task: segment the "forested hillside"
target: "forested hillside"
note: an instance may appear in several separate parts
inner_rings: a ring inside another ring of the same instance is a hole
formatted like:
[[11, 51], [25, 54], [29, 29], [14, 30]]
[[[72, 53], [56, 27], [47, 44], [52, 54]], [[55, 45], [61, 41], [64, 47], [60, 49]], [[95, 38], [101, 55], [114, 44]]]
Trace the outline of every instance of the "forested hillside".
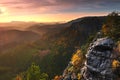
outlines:
[[[29, 68], [32, 64], [32, 63], [36, 63], [35, 64], [34, 66], [38, 66], [40, 68], [41, 72], [38, 76], [44, 73], [49, 76], [44, 77], [47, 78], [49, 80], [53, 79], [56, 74], [60, 75], [66, 67], [72, 56], [75, 51], [80, 48], [84, 44], [88, 41], [92, 39], [92, 36], [91, 38], [87, 38], [92, 34], [95, 35], [96, 32], [100, 30], [105, 20], [105, 17], [86, 17], [78, 19], [69, 22], [67, 23], [44, 25], [42, 25], [40, 24], [31, 26], [24, 31], [16, 30], [10, 30], [4, 31], [4, 35], [7, 35], [1, 38], [1, 42], [5, 40], [2, 40], [3, 39], [7, 39], [9, 40], [5, 43], [9, 42], [9, 44], [3, 45], [6, 47], [1, 47], [0, 58], [0, 71], [1, 77], [0, 75], [0, 80], [10, 80], [18, 78], [20, 78], [20, 79], [29, 74], [29, 76], [31, 74], [31, 70], [33, 67], [31, 68]], [[30, 74], [29, 73], [25, 73], [29, 71], [29, 69], [30, 69]], [[82, 47], [83, 49], [84, 51], [84, 47]], [[12, 43], [15, 42], [17, 43]], [[14, 32], [14, 36], [13, 34]]]
[[[67, 66], [63, 72], [62, 75], [59, 75], [59, 74], [54, 77], [54, 80], [63, 80], [61, 79], [70, 80], [74, 79], [78, 80], [82, 80], [81, 79], [82, 76], [81, 71], [84, 65], [85, 59], [86, 61], [85, 53], [86, 55], [89, 45], [89, 44], [93, 42], [93, 39], [97, 38], [96, 37], [96, 36], [92, 34], [90, 35], [89, 36], [89, 37], [85, 44], [81, 44], [83, 45], [77, 49], [74, 53], [69, 62]], [[117, 52], [120, 56], [120, 35], [119, 37], [120, 33], [120, 17], [119, 13], [115, 12], [113, 12], [109, 14], [106, 18], [105, 22], [103, 23], [101, 28], [100, 31], [102, 34], [101, 38], [102, 37], [108, 37], [114, 40], [116, 46]], [[120, 78], [120, 62], [117, 60], [113, 60], [112, 64], [111, 68], [112, 67], [114, 74], [115, 75], [117, 80], [119, 80]], [[95, 74], [94, 75], [95, 77]], [[89, 78], [89, 75], [88, 76]]]

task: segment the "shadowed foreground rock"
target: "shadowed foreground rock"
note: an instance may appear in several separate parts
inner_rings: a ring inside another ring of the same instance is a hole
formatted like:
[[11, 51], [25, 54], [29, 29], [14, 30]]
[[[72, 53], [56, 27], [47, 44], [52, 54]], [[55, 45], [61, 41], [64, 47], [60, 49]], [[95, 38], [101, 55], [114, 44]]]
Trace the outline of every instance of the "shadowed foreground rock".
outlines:
[[[83, 64], [82, 63], [78, 64], [82, 66], [77, 66], [77, 67], [71, 62], [73, 61], [70, 61], [67, 67], [64, 71], [61, 79], [56, 79], [59, 80], [117, 80], [120, 75], [119, 73], [120, 69], [120, 63], [118, 63], [119, 66], [116, 65], [116, 68], [114, 63], [114, 67], [113, 65], [114, 61], [116, 61], [120, 62], [120, 55], [118, 50], [118, 46], [116, 46], [114, 41], [110, 38], [109, 37], [105, 37], [101, 38], [101, 33], [98, 33], [94, 40], [93, 41], [89, 46], [89, 47], [85, 56], [86, 56], [86, 58]], [[82, 58], [82, 54], [81, 56], [79, 52], [80, 57], [79, 55], [78, 57]], [[78, 55], [77, 53], [76, 55]]]
[[86, 57], [85, 65], [82, 69], [82, 79], [80, 80], [116, 80], [115, 78], [115, 74], [114, 76], [112, 68], [112, 63], [115, 58], [116, 53], [114, 53], [113, 46], [114, 48], [114, 43], [112, 39], [106, 37], [104, 38], [100, 38], [96, 39], [93, 43], [91, 43], [87, 52]]

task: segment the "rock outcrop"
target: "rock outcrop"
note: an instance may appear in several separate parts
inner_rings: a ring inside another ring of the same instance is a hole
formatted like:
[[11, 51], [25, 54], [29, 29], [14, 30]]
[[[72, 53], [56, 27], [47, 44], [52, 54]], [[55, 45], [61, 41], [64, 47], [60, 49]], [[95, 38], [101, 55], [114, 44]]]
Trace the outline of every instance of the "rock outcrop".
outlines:
[[86, 57], [85, 65], [82, 70], [82, 76], [83, 80], [114, 80], [114, 75], [112, 69], [112, 63], [114, 59], [114, 55], [115, 53], [113, 51], [114, 43], [112, 39], [106, 37], [104, 38], [98, 38], [97, 40], [90, 44], [89, 48], [87, 52]]
[[[80, 67], [79, 69], [77, 73], [77, 75], [74, 67], [74, 66], [71, 61], [70, 63], [69, 63], [67, 67], [64, 71], [63, 76], [62, 74], [63, 78], [63, 79], [60, 80], [116, 80], [116, 74], [114, 74], [114, 71], [112, 66], [113, 62], [113, 61], [118, 59], [118, 55], [116, 51], [115, 50], [116, 48], [115, 43], [112, 39], [107, 37], [101, 38], [99, 34], [99, 37], [97, 34], [97, 36], [89, 46], [89, 47], [85, 56], [86, 58], [84, 65], [85, 66], [81, 69]], [[82, 78], [79, 78], [78, 74], [80, 73], [80, 77]]]

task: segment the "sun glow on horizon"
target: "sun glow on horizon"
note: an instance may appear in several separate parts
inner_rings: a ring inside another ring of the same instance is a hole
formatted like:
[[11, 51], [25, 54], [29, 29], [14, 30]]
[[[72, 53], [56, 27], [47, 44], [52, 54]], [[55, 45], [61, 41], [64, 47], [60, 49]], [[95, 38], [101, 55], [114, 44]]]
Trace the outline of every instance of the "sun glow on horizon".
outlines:
[[105, 13], [93, 13], [95, 14], [89, 13], [90, 14], [84, 13], [79, 14], [81, 13], [71, 13], [69, 14], [44, 14], [30, 15], [6, 15], [8, 14], [4, 15], [1, 15], [0, 18], [1, 16], [0, 22], [8, 22], [17, 21], [32, 22], [66, 22], [74, 19], [83, 17], [88, 16], [102, 16], [107, 14]]
[[65, 22], [70, 21], [74, 19], [88, 16], [102, 16], [108, 14], [105, 12], [93, 12], [95, 13], [91, 12], [90, 13], [84, 12], [77, 12], [63, 13], [48, 13], [50, 12], [42, 13], [33, 13], [28, 11], [28, 12], [23, 10], [23, 12], [20, 11], [16, 12], [17, 11], [13, 9], [13, 11], [11, 8], [3, 6], [0, 6], [0, 21], [1, 23], [4, 22], [20, 21], [27, 22]]
[[79, 0], [75, 0], [77, 1], [71, 0], [53, 0], [1, 0], [0, 3], [0, 22], [4, 22], [19, 21], [25, 21], [30, 22], [28, 21], [41, 22], [54, 22], [69, 21], [78, 18], [89, 16], [102, 16], [106, 15], [111, 12], [114, 11], [120, 10], [120, 6], [119, 3], [120, 1], [116, 0], [110, 0], [108, 5], [107, 0], [103, 1], [104, 0], [95, 1], [85, 0], [87, 1]]
[[6, 10], [6, 8], [4, 7], [0, 7], [1, 12], [5, 12]]

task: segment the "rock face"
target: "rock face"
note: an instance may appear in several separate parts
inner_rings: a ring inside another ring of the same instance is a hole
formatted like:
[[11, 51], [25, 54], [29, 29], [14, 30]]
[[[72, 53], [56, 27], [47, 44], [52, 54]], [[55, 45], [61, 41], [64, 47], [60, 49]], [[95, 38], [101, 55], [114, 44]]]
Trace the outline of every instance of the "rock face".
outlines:
[[86, 57], [85, 65], [82, 70], [82, 80], [114, 80], [114, 75], [112, 69], [113, 55], [114, 55], [113, 50], [114, 43], [112, 39], [106, 37], [104, 38], [100, 38], [96, 39], [93, 43], [91, 43], [87, 52]]

